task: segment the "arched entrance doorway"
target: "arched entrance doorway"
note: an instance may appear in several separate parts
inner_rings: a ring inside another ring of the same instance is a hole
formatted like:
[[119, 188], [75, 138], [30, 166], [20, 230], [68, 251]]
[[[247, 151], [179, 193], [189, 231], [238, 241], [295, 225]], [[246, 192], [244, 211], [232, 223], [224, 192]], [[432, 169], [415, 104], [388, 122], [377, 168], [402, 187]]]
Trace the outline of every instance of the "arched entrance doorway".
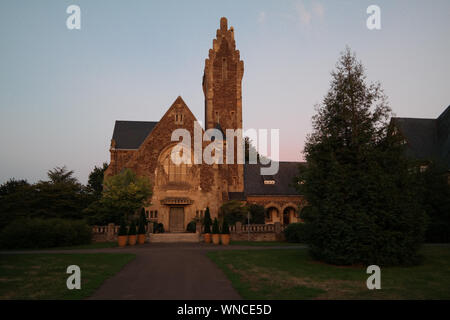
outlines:
[[289, 206], [285, 208], [284, 207], [283, 214], [283, 224], [286, 225], [287, 225], [293, 222], [293, 220], [295, 213], [295, 208]]
[[274, 222], [274, 218], [278, 216], [278, 209], [275, 207], [268, 207], [265, 212], [265, 219], [266, 223], [270, 223]]

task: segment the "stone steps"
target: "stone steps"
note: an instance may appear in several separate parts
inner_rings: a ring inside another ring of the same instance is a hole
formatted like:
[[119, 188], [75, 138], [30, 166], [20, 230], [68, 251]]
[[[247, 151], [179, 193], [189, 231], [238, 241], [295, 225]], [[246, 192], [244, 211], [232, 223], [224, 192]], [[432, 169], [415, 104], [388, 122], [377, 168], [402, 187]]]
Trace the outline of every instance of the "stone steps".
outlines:
[[151, 233], [149, 238], [149, 242], [152, 243], [188, 243], [186, 242], [192, 243], [196, 243], [200, 242], [200, 238], [199, 234], [195, 233], [159, 233], [155, 234]]

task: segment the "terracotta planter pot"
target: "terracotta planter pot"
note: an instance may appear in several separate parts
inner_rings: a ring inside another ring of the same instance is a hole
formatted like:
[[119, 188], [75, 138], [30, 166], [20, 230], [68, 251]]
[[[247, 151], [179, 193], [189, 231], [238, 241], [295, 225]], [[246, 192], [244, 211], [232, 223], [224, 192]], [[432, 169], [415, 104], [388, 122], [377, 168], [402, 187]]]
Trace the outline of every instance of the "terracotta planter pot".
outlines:
[[219, 234], [212, 234], [212, 240], [215, 245], [218, 245], [219, 244], [220, 236]]
[[206, 233], [205, 235], [204, 233], [204, 242], [207, 243], [211, 243], [211, 235], [210, 233]]
[[222, 234], [221, 233], [220, 238], [222, 245], [229, 245], [230, 241], [230, 235], [228, 234]]
[[120, 236], [118, 236], [118, 243], [119, 247], [125, 247], [127, 244], [128, 236], [124, 235]]
[[138, 234], [138, 244], [144, 244], [146, 239], [146, 235], [144, 234]]
[[135, 235], [129, 235], [128, 238], [129, 236], [128, 241], [130, 246], [134, 246], [136, 244], [137, 236]]

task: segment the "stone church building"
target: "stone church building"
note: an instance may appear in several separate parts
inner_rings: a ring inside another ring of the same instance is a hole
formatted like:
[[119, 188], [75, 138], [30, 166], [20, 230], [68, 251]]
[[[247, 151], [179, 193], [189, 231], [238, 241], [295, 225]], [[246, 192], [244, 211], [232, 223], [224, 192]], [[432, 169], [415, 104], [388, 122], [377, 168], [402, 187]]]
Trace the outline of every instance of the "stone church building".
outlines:
[[[159, 121], [116, 121], [110, 147], [110, 164], [104, 176], [116, 175], [124, 168], [132, 169], [138, 175], [148, 177], [153, 187], [153, 194], [146, 212], [151, 221], [163, 223], [165, 230], [172, 232], [183, 232], [190, 221], [203, 216], [205, 209], [209, 207], [212, 218], [217, 217], [220, 206], [230, 200], [260, 204], [266, 209], [266, 224], [278, 223], [287, 224], [298, 221], [298, 210], [304, 205], [304, 201], [292, 185], [294, 177], [298, 170], [299, 162], [279, 162], [279, 172], [272, 176], [264, 176], [260, 174], [260, 164], [213, 164], [185, 164], [175, 165], [171, 160], [171, 151], [178, 142], [171, 141], [172, 132], [176, 129], [183, 128], [189, 131], [194, 145], [194, 122], [198, 120], [180, 96], [178, 97]], [[244, 73], [244, 64], [236, 47], [233, 27], [228, 28], [227, 18], [221, 18], [220, 25], [205, 63], [202, 85], [205, 98], [205, 128], [201, 131], [215, 128], [224, 132], [228, 129], [243, 129], [242, 108], [242, 81]]]

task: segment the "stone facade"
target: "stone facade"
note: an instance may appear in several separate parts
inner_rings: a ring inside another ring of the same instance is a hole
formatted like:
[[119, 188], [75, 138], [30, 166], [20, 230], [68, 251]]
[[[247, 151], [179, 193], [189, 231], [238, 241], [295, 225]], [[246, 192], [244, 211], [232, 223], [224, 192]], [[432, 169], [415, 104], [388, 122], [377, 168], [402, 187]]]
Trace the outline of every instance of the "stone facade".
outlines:
[[[242, 139], [242, 135], [235, 137], [235, 164], [195, 164], [192, 157], [192, 164], [183, 164], [177, 167], [170, 160], [170, 154], [178, 143], [171, 140], [174, 130], [182, 128], [187, 130], [191, 136], [190, 146], [194, 146], [194, 123], [198, 121], [181, 97], [178, 97], [169, 108], [159, 122], [139, 122], [117, 121], [110, 148], [110, 164], [105, 173], [105, 177], [117, 174], [125, 168], [131, 169], [139, 175], [148, 177], [153, 187], [153, 194], [150, 200], [151, 204], [145, 209], [151, 221], [163, 223], [166, 231], [173, 232], [184, 231], [188, 223], [195, 218], [200, 218], [209, 206], [212, 218], [217, 217], [220, 206], [229, 199], [231, 194], [244, 194], [244, 201], [261, 204], [273, 213], [268, 213], [267, 223], [279, 222], [285, 224], [297, 221], [297, 210], [304, 203], [299, 195], [250, 195], [246, 198], [244, 164], [237, 164], [237, 139]], [[225, 134], [227, 129], [242, 129], [242, 81], [244, 70], [244, 64], [236, 47], [233, 28], [228, 28], [226, 17], [222, 18], [207, 59], [206, 59], [202, 86], [205, 97], [205, 129], [218, 129]], [[207, 146], [210, 142], [203, 142], [203, 147]], [[194, 151], [190, 153], [193, 158]], [[203, 136], [204, 130], [200, 129]]]

